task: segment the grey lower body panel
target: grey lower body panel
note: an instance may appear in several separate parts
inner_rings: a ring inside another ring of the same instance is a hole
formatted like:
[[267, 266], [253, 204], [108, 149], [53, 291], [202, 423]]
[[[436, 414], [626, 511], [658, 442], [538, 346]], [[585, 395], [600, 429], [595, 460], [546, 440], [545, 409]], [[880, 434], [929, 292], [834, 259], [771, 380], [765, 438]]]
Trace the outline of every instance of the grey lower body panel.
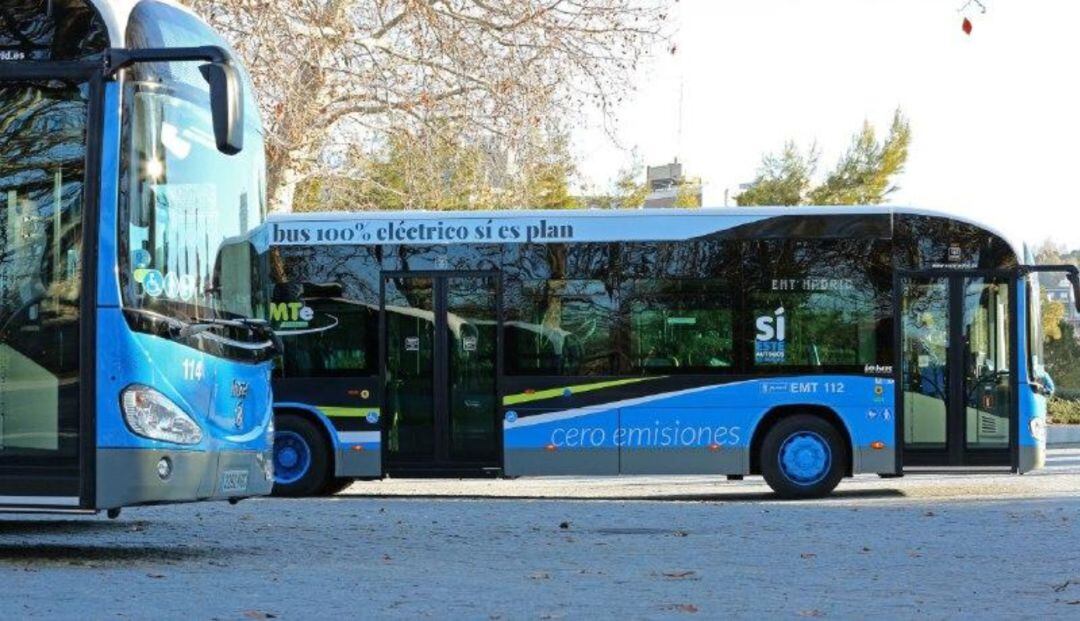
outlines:
[[381, 452], [373, 450], [357, 451], [344, 448], [336, 450], [335, 471], [335, 476], [340, 477], [367, 478], [376, 478], [382, 475]]
[[[726, 447], [715, 452], [705, 448], [669, 448], [620, 450], [590, 449], [561, 449], [554, 451], [539, 449], [509, 449], [505, 451], [504, 472], [509, 476], [548, 475], [611, 475], [622, 474], [645, 475], [686, 474], [746, 475], [751, 473], [750, 452], [746, 447]], [[892, 474], [896, 472], [895, 450], [891, 449], [876, 450], [869, 447], [858, 447], [853, 456], [853, 473]]]
[[852, 469], [854, 474], [866, 473], [873, 474], [896, 474], [896, 456], [895, 449], [889, 448], [877, 450], [870, 447], [855, 447], [853, 458]]
[[1019, 445], [1019, 454], [1018, 473], [1023, 473], [1039, 469], [1044, 468], [1046, 463], [1046, 450], [1045, 446], [1037, 445]]
[[563, 449], [552, 451], [541, 449], [508, 449], [504, 452], [504, 474], [508, 476], [549, 475], [619, 475], [619, 451], [615, 449]]
[[[223, 499], [265, 495], [269, 494], [273, 483], [270, 454], [251, 451], [212, 452], [135, 449], [105, 449], [97, 449], [97, 488], [96, 509], [106, 509], [143, 504]], [[166, 457], [172, 464], [171, 474], [165, 480], [158, 475], [158, 463]], [[246, 472], [246, 486], [222, 489], [226, 479], [234, 485], [243, 479]]]
[[720, 475], [739, 474], [750, 474], [749, 451], [744, 448], [726, 448], [716, 451], [711, 451], [706, 448], [678, 448], [668, 449], [662, 448], [652, 449], [637, 448], [621, 452], [620, 474], [716, 474]]

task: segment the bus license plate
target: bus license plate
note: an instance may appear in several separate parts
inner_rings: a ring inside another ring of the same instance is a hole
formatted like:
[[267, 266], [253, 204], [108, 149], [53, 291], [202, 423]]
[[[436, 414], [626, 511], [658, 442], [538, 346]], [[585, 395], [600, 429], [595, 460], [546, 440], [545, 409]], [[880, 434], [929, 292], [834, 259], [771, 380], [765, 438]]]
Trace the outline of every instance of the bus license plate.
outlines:
[[230, 470], [222, 473], [221, 480], [220, 491], [224, 493], [241, 492], [246, 491], [248, 484], [248, 471], [244, 470]]

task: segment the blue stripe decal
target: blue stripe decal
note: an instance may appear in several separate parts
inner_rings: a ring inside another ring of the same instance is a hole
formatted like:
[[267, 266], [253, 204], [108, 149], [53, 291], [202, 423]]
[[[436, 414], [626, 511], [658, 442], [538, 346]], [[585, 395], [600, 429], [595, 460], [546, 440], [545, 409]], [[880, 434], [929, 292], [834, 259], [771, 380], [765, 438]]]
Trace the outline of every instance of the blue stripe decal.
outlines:
[[818, 375], [752, 380], [690, 389], [588, 407], [556, 411], [519, 408], [508, 410], [503, 421], [505, 449], [622, 449], [748, 448], [755, 428], [769, 410], [782, 405], [819, 405], [836, 411], [847, 427], [856, 448], [879, 440], [892, 447], [895, 443], [894, 381], [888, 378]]

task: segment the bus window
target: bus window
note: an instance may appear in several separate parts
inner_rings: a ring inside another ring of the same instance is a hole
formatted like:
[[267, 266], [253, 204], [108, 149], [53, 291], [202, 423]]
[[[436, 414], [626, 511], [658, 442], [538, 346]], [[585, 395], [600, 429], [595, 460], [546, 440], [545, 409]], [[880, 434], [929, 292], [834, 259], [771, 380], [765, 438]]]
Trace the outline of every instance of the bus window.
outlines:
[[[286, 377], [349, 377], [370, 376], [378, 374], [378, 311], [376, 307], [340, 297], [316, 297], [305, 295], [300, 303], [276, 302], [272, 305], [271, 320], [275, 330], [282, 339], [285, 347], [279, 372]], [[297, 310], [293, 319], [293, 308]]]
[[[81, 270], [84, 161], [86, 156], [87, 86], [53, 80], [36, 82], [4, 82], [0, 87], [0, 174], [0, 464], [15, 456], [46, 459], [74, 458], [77, 450]], [[54, 466], [60, 461], [45, 461]]]
[[624, 283], [623, 304], [628, 315], [629, 329], [630, 363], [633, 372], [663, 374], [697, 372], [714, 372], [731, 368], [734, 363], [733, 315], [731, 302], [720, 280], [635, 280]]
[[509, 375], [544, 375], [583, 376], [612, 374], [616, 368], [614, 329], [616, 318], [615, 297], [607, 280], [612, 268], [609, 244], [574, 244], [525, 245], [509, 248], [505, 260], [504, 300], [505, 370]]
[[506, 371], [512, 375], [602, 375], [613, 372], [613, 327], [615, 314], [612, 297], [604, 282], [596, 280], [549, 280], [528, 282], [507, 287]]
[[752, 366], [757, 370], [787, 366], [818, 367], [890, 364], [891, 287], [887, 258], [876, 252], [871, 242], [852, 240], [774, 241], [753, 242], [746, 276], [751, 334]]

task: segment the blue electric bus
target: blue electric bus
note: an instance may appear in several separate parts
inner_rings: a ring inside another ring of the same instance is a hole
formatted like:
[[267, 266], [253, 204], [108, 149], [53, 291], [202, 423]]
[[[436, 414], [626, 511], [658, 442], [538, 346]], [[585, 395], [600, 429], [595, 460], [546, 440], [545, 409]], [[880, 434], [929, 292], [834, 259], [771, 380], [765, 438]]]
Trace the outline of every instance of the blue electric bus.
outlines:
[[7, 0], [0, 7], [0, 506], [7, 510], [94, 511], [146, 503], [238, 498], [269, 493], [272, 482], [272, 422], [269, 381], [277, 340], [261, 320], [268, 295], [267, 241], [260, 233], [265, 214], [265, 168], [262, 131], [249, 80], [219, 36], [185, 9], [164, 1]]
[[1044, 464], [1046, 401], [1050, 388], [1043, 371], [1036, 271], [1063, 270], [1078, 287], [1075, 266], [1032, 266], [1029, 256], [990, 229], [943, 215], [912, 209], [840, 207], [604, 211], [306, 214], [271, 216], [271, 322], [285, 346], [275, 379], [275, 493], [300, 496], [335, 491], [356, 477], [405, 476], [674, 474], [759, 475], [782, 497], [814, 497], [829, 493], [841, 478], [862, 472], [893, 476], [918, 468], [994, 468], [1023, 473]]

